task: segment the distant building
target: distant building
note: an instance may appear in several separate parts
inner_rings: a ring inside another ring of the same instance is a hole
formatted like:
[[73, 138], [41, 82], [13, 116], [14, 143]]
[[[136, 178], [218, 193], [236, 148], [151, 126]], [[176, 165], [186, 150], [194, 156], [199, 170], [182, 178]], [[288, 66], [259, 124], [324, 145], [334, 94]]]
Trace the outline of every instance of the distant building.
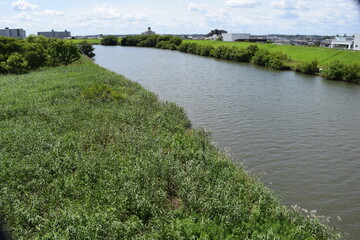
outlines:
[[26, 34], [24, 30], [22, 29], [10, 29], [7, 27], [4, 29], [0, 29], [0, 36], [7, 37], [21, 38], [25, 38], [26, 36]]
[[222, 35], [223, 37], [223, 41], [243, 41], [250, 40], [250, 34], [248, 33], [224, 33]]
[[360, 33], [356, 33], [355, 35], [354, 33], [354, 45], [353, 50], [355, 50], [360, 51]]
[[320, 43], [320, 47], [330, 48], [331, 46], [332, 40], [330, 39], [324, 39], [326, 40], [322, 40]]
[[64, 31], [57, 31], [51, 30], [53, 31], [45, 32], [38, 32], [38, 35], [41, 35], [47, 38], [57, 38], [62, 39], [67, 38], [71, 38], [71, 32], [66, 30]]
[[152, 28], [150, 27], [148, 27], [148, 30], [144, 32], [141, 33], [141, 35], [155, 35], [156, 33], [150, 29]]
[[331, 48], [346, 49], [350, 50], [353, 49], [354, 39], [354, 37], [347, 37], [343, 36], [345, 37], [335, 37], [335, 38], [331, 43]]

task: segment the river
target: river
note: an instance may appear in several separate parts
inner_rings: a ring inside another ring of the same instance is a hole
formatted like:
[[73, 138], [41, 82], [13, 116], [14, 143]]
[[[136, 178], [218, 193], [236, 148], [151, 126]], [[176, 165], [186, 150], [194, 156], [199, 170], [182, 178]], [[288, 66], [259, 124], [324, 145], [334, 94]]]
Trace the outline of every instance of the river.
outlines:
[[318, 77], [302, 75], [289, 71], [282, 72], [269, 70], [249, 64], [234, 63], [172, 51], [147, 48], [95, 46], [95, 62], [99, 65], [123, 75], [157, 94], [162, 101], [172, 101], [184, 107], [194, 126], [203, 127], [211, 131], [213, 139], [219, 147], [228, 149], [234, 161], [243, 164], [249, 172], [260, 178], [262, 182], [278, 194], [285, 205], [289, 206], [297, 204], [301, 207], [309, 210], [316, 209], [318, 215], [330, 216], [330, 225], [350, 234], [349, 239], [360, 239], [360, 85], [329, 81]]

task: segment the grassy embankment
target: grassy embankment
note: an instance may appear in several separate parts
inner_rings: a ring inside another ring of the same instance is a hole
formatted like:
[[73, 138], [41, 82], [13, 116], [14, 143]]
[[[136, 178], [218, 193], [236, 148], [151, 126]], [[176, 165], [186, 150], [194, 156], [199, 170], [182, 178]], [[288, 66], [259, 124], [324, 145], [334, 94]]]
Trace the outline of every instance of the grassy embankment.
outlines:
[[85, 41], [93, 45], [101, 45], [101, 39], [70, 39], [66, 41], [70, 41], [76, 44]]
[[189, 127], [190, 123], [183, 110], [173, 103], [160, 103], [155, 95], [145, 90], [139, 85], [95, 65], [83, 57], [79, 62], [65, 67], [42, 69], [23, 75], [0, 75], [0, 147], [0, 215], [14, 239], [251, 239], [336, 239], [340, 237], [313, 218], [307, 218], [282, 206], [274, 195], [260, 183], [246, 173], [242, 167], [237, 167], [226, 156], [213, 146], [207, 132]]
[[354, 51], [334, 49], [327, 48], [313, 47], [303, 46], [281, 45], [259, 43], [243, 42], [225, 42], [221, 41], [199, 40], [183, 40], [183, 43], [188, 42], [211, 46], [215, 47], [224, 46], [231, 47], [233, 46], [241, 48], [245, 48], [251, 45], [255, 44], [261, 49], [265, 49], [271, 52], [281, 52], [289, 56], [292, 61], [287, 63], [292, 67], [298, 63], [308, 62], [313, 60], [317, 60], [320, 67], [324, 67], [332, 61], [334, 60], [338, 60], [343, 63], [346, 64], [360, 63], [360, 51]]

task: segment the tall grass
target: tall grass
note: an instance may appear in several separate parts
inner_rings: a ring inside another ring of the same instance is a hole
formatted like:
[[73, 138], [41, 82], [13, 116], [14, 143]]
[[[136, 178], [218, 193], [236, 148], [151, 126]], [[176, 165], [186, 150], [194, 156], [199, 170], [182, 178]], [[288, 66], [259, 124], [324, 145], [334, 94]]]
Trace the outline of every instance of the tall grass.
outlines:
[[207, 132], [192, 127], [182, 108], [172, 103], [158, 101], [157, 96], [123, 77], [99, 67], [83, 57], [78, 63], [63, 67], [38, 70], [25, 75], [0, 75], [0, 183], [0, 215], [13, 239], [339, 239], [340, 235], [315, 219], [309, 219], [282, 206], [275, 195], [240, 167], [231, 162], [228, 157], [211, 144], [211, 138]]

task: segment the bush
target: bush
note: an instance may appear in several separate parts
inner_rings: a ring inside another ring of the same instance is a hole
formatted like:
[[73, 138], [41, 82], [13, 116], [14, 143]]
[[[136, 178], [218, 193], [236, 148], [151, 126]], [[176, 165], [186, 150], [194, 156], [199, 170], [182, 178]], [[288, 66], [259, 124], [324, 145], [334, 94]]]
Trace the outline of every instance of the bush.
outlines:
[[28, 72], [29, 68], [28, 66], [28, 62], [24, 57], [24, 56], [19, 53], [13, 53], [7, 60], [5, 65], [3, 65], [3, 66], [8, 73], [16, 74], [20, 74]]
[[80, 56], [78, 49], [74, 43], [67, 41], [56, 39], [51, 39], [50, 44], [49, 54], [51, 58], [53, 64], [61, 64], [68, 65], [77, 60], [81, 57]]
[[236, 49], [233, 54], [232, 60], [234, 61], [241, 62], [250, 62], [252, 57], [253, 57], [251, 53], [252, 52], [246, 49]]
[[329, 64], [327, 68], [324, 69], [323, 74], [324, 77], [330, 80], [342, 80], [344, 67], [344, 63], [343, 65], [339, 60], [334, 60]]
[[96, 55], [95, 54], [94, 52], [93, 54], [94, 48], [91, 44], [86, 41], [83, 41], [79, 43], [78, 46], [80, 53], [84, 54], [85, 55], [90, 58], [92, 58]]
[[252, 59], [252, 62], [257, 65], [264, 66], [269, 62], [270, 58], [270, 52], [267, 50], [259, 49], [261, 50], [257, 51]]
[[101, 40], [101, 45], [113, 46], [118, 44], [118, 38], [116, 36], [110, 35], [108, 36], [104, 36]]
[[37, 43], [27, 43], [26, 45], [26, 49], [23, 54], [28, 63], [29, 68], [30, 70], [34, 70], [41, 67], [45, 66], [47, 62], [48, 58], [48, 54], [46, 50], [41, 44]]
[[286, 66], [285, 62], [287, 59], [287, 55], [280, 52], [276, 52], [274, 53], [270, 53], [270, 57], [268, 62], [265, 65], [267, 68], [275, 70], [288, 70], [289, 68], [290, 67]]
[[277, 70], [286, 70], [290, 68], [285, 64], [285, 60], [287, 60], [287, 55], [284, 54], [280, 52], [271, 53], [267, 50], [266, 50], [261, 49], [257, 51], [252, 59], [252, 62], [257, 65], [264, 66], [270, 69]]
[[177, 48], [178, 51], [184, 52], [188, 52], [188, 50], [190, 43], [181, 43]]
[[314, 75], [319, 72], [318, 64], [317, 60], [313, 60], [312, 62], [307, 62], [300, 64], [297, 65], [295, 69], [296, 72], [300, 72], [306, 74]]
[[178, 46], [182, 43], [182, 39], [179, 37], [171, 36], [171, 39], [170, 37], [169, 42], [177, 46]]
[[345, 65], [344, 67], [342, 79], [343, 80], [347, 82], [358, 83], [360, 83], [358, 76], [360, 72], [360, 65], [358, 64], [351, 64], [349, 65]]

